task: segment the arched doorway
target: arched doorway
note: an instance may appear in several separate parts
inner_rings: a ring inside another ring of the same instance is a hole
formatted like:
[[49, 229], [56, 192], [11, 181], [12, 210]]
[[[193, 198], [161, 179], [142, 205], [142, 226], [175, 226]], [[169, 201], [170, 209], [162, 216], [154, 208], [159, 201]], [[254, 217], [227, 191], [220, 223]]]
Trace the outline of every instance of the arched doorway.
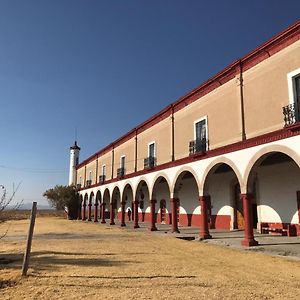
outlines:
[[149, 202], [149, 189], [147, 184], [145, 180], [141, 180], [138, 185], [136, 191], [134, 203], [134, 227], [138, 229], [138, 221], [141, 220], [141, 222], [147, 221], [150, 222], [151, 220]]
[[125, 212], [125, 219], [128, 221], [132, 221], [133, 219], [133, 190], [130, 184], [126, 184], [126, 185], [124, 188], [122, 197], [122, 201], [125, 202], [125, 208], [124, 206]]
[[257, 207], [257, 228], [260, 233], [269, 233], [281, 235], [300, 235], [299, 225], [300, 217], [300, 203], [299, 199], [300, 183], [300, 168], [290, 156], [282, 152], [274, 151], [264, 154], [256, 160], [250, 170], [247, 182], [247, 191], [255, 200]]
[[244, 219], [243, 204], [241, 198], [241, 192], [240, 183], [237, 175], [233, 168], [227, 163], [221, 162], [215, 164], [209, 169], [204, 181], [203, 195], [206, 197], [207, 201], [208, 221], [210, 229], [223, 229], [232, 230], [238, 228], [242, 230], [244, 229]]
[[170, 188], [168, 183], [165, 177], [161, 176], [159, 176], [155, 181], [153, 186], [152, 197], [153, 200], [156, 200], [157, 206], [156, 204], [155, 217], [155, 222], [165, 224], [171, 224], [171, 217], [170, 196]]
[[103, 221], [103, 220], [111, 218], [110, 217], [110, 193], [108, 189], [105, 189], [103, 196], [103, 203], [102, 201], [103, 207], [102, 212], [103, 216], [102, 217], [102, 223]]
[[111, 225], [115, 224], [114, 223], [114, 218], [121, 219], [121, 197], [119, 188], [117, 186], [113, 189], [111, 203], [112, 215], [110, 215], [111, 221]]
[[99, 190], [98, 190], [96, 194], [95, 204], [94, 211], [94, 222], [97, 222], [101, 217], [101, 194]]
[[200, 226], [200, 221], [201, 215], [200, 217], [199, 200], [199, 191], [197, 182], [193, 174], [189, 171], [183, 171], [177, 177], [174, 189], [174, 198], [177, 199], [177, 219], [179, 224], [185, 226]]

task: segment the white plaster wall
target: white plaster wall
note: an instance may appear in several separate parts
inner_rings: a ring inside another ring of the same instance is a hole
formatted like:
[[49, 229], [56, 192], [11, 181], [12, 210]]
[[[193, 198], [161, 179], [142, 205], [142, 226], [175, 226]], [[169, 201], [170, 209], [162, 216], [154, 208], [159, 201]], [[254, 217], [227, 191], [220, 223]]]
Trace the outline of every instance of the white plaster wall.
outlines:
[[219, 173], [211, 175], [209, 179], [209, 195], [211, 196], [212, 212], [213, 215], [230, 215], [233, 219], [233, 183], [236, 182], [236, 175], [232, 172], [228, 172], [224, 173]]
[[200, 213], [199, 196], [197, 185], [194, 178], [189, 178], [187, 179], [181, 180], [182, 187], [181, 188], [178, 193], [178, 197], [180, 201], [180, 214], [185, 214]]
[[300, 170], [293, 162], [289, 162], [268, 166], [260, 166], [257, 172], [258, 182], [258, 188], [257, 199], [260, 222], [296, 223], [299, 223], [298, 217], [297, 206], [296, 191], [300, 189]]

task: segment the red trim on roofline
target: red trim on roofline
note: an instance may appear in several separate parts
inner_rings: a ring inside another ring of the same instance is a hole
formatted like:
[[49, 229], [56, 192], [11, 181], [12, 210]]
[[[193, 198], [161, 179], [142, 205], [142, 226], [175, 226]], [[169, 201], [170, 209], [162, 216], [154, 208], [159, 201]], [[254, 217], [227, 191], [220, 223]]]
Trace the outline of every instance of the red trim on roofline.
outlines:
[[135, 135], [135, 132], [140, 133], [148, 129], [171, 115], [172, 109], [176, 112], [212, 91], [235, 77], [242, 70], [243, 72], [249, 69], [300, 39], [300, 20], [292, 25], [269, 40], [242, 58], [235, 61], [213, 77], [204, 82], [190, 92], [160, 111], [142, 123], [107, 146], [97, 152], [80, 163], [77, 167], [77, 169], [87, 164], [108, 152], [114, 148], [122, 144], [127, 141]]

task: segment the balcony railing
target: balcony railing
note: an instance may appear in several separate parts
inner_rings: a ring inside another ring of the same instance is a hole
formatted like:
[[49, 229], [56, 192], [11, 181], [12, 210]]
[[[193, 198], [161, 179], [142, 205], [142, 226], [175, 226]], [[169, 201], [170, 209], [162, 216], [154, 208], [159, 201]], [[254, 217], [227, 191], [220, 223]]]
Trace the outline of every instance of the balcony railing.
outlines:
[[99, 178], [99, 183], [102, 184], [104, 183], [106, 179], [106, 175], [100, 175]]
[[86, 180], [86, 186], [88, 187], [92, 185], [92, 180]]
[[81, 184], [77, 184], [76, 187], [78, 190], [81, 189]]
[[299, 118], [297, 113], [295, 104], [290, 104], [288, 105], [283, 107], [284, 123], [285, 123], [284, 126], [287, 126], [295, 124], [298, 120], [299, 122]]
[[118, 168], [117, 171], [117, 177], [120, 178], [124, 177], [125, 173], [125, 169], [123, 166], [122, 168]]
[[198, 153], [205, 152], [207, 149], [207, 140], [205, 139], [198, 139], [191, 141], [189, 144], [189, 153], [190, 155]]
[[156, 157], [153, 157], [151, 156], [144, 159], [144, 169], [151, 169], [155, 167], [156, 165]]

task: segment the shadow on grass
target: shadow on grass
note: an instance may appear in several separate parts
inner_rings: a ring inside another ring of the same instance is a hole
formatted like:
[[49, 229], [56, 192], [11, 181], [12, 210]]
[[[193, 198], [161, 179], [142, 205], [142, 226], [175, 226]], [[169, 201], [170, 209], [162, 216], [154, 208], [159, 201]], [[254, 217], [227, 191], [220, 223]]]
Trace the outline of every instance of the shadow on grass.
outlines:
[[[51, 270], [58, 268], [62, 268], [66, 265], [70, 265], [87, 267], [91, 266], [96, 267], [102, 267], [121, 266], [127, 264], [135, 264], [140, 262], [136, 261], [122, 260], [123, 261], [115, 260], [110, 260], [101, 258], [101, 256], [108, 256], [99, 254], [96, 258], [81, 257], [84, 255], [89, 256], [89, 253], [56, 252], [55, 251], [43, 251], [39, 252], [32, 252], [30, 256], [30, 261], [29, 265], [36, 271]], [[23, 258], [23, 254], [0, 254], [0, 269], [21, 269]]]
[[[94, 279], [92, 278], [101, 279], [110, 279], [112, 280], [129, 279], [135, 280], [140, 279], [152, 279], [163, 278], [180, 279], [191, 278], [195, 278], [198, 276], [192, 275], [159, 275], [139, 276], [105, 276], [85, 275], [71, 275], [69, 276], [63, 276], [65, 278], [78, 278], [82, 279], [83, 278]], [[32, 275], [33, 277], [48, 278], [59, 278], [62, 276], [43, 275], [42, 276], [38, 275], [39, 276]]]

